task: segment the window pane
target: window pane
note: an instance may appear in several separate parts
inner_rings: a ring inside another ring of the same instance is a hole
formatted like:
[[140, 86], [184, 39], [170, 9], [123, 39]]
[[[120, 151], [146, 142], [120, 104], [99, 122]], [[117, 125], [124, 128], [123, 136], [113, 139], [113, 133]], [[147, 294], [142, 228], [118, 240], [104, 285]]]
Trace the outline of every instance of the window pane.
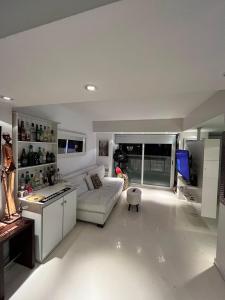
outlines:
[[58, 139], [58, 154], [62, 154], [66, 153], [67, 140], [65, 139]]
[[144, 163], [144, 173], [143, 184], [147, 184], [154, 185], [170, 187], [170, 182], [171, 160], [171, 144], [145, 144]]
[[68, 140], [68, 146], [67, 153], [78, 153], [83, 151], [83, 141], [73, 140]]

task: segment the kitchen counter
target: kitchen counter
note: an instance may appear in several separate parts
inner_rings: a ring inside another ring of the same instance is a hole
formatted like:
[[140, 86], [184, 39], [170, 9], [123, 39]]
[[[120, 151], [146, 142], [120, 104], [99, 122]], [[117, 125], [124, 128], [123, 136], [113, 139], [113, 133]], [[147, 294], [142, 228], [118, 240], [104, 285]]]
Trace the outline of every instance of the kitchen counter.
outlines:
[[36, 213], [42, 213], [42, 209], [47, 206], [58, 200], [60, 198], [70, 193], [75, 190], [76, 190], [76, 188], [70, 184], [66, 182], [61, 182], [63, 183], [54, 184], [56, 185], [46, 187], [34, 192], [28, 196], [37, 194], [42, 195], [46, 197], [48, 197], [56, 193], [57, 193], [66, 188], [70, 189], [66, 191], [46, 201], [47, 202], [33, 201], [27, 200], [26, 197], [18, 198], [17, 199], [18, 203], [23, 205], [21, 206], [25, 208], [25, 209]]

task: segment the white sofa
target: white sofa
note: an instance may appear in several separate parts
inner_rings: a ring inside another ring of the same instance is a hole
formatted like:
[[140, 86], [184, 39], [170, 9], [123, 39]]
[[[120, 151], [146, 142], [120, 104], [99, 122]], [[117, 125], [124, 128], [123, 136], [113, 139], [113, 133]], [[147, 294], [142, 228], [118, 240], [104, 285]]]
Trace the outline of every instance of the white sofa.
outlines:
[[[119, 199], [123, 189], [123, 179], [119, 178], [109, 177], [105, 177], [105, 169], [103, 165], [99, 166], [95, 165], [87, 169], [74, 173], [68, 175], [64, 178], [71, 183], [73, 186], [77, 187], [77, 219], [97, 224], [99, 226], [103, 227], [105, 223], [113, 208]], [[97, 173], [102, 182], [103, 186], [98, 189], [93, 189], [90, 183], [90, 176], [88, 182], [88, 175], [91, 176]]]

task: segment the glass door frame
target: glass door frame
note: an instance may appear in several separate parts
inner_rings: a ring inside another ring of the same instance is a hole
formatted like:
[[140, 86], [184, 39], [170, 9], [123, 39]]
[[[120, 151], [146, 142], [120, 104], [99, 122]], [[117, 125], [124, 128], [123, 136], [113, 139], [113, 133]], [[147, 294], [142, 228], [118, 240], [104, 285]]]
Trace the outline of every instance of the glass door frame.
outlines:
[[[175, 168], [175, 160], [176, 144], [174, 143], [167, 143], [171, 145], [171, 160], [170, 177], [170, 184], [169, 188], [172, 188], [174, 184]], [[145, 143], [143, 143], [142, 146], [142, 161], [141, 178], [141, 185], [146, 186], [153, 186], [155, 187], [157, 185], [152, 185], [144, 184], [144, 174], [145, 152]], [[163, 187], [164, 186], [160, 186], [160, 187], [164, 188]], [[164, 187], [165, 188], [167, 188], [168, 187]]]

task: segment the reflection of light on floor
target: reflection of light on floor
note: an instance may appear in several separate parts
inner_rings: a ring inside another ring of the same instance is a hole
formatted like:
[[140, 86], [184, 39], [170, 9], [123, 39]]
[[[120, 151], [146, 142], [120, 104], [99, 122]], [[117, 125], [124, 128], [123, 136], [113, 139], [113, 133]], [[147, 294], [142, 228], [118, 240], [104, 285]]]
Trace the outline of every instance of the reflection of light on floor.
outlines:
[[166, 260], [164, 256], [162, 255], [160, 256], [158, 256], [158, 262], [161, 264], [166, 262]]
[[121, 242], [119, 240], [116, 245], [117, 250], [118, 249], [121, 249]]
[[137, 247], [137, 254], [141, 254], [142, 252], [142, 247]]

